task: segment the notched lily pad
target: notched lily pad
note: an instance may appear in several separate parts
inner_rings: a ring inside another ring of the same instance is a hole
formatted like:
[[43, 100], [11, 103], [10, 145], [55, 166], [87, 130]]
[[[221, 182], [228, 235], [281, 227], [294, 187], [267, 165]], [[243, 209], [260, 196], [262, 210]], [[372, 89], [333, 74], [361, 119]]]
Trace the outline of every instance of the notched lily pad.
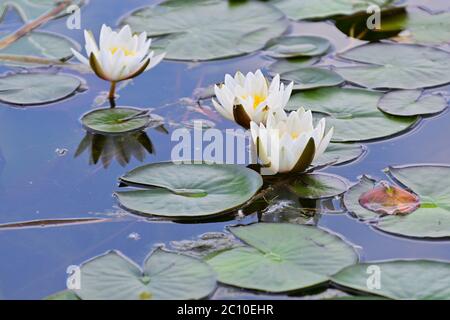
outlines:
[[[450, 281], [450, 263], [446, 262], [427, 260], [393, 260], [391, 261], [371, 262], [354, 265], [344, 269], [332, 277], [332, 281], [340, 286], [354, 290], [384, 297], [389, 299], [408, 300], [446, 300], [450, 299], [450, 288], [448, 284]], [[371, 277], [380, 283], [369, 283]]]
[[197, 164], [179, 164], [166, 162], [151, 164], [139, 167], [129, 172], [120, 178], [121, 182], [128, 186], [137, 187], [141, 190], [121, 191], [115, 193], [121, 205], [128, 210], [140, 214], [160, 216], [172, 218], [190, 218], [210, 216], [229, 211], [249, 201], [262, 186], [262, 179], [260, 175], [251, 169], [236, 165], [210, 164], [201, 163]]
[[424, 115], [434, 114], [441, 112], [447, 108], [447, 102], [445, 98], [440, 95], [428, 95], [424, 96], [422, 90], [401, 90], [399, 91], [393, 91], [387, 93], [381, 97], [378, 103], [378, 108], [387, 113], [393, 115], [403, 116]]
[[21, 106], [29, 106], [46, 104], [64, 99], [74, 94], [80, 87], [82, 83], [81, 83], [80, 79], [69, 75], [59, 74], [20, 73], [22, 74], [12, 74], [0, 78], [0, 102]]
[[[0, 5], [0, 20], [1, 22], [8, 8], [12, 8], [16, 10], [24, 21], [27, 22], [35, 19], [55, 8], [61, 2], [57, 0], [1, 0]], [[79, 0], [75, 1], [71, 1], [76, 5], [80, 6], [84, 4], [85, 0]], [[65, 11], [57, 17], [63, 16], [67, 13]]]
[[151, 117], [148, 110], [129, 107], [117, 107], [115, 108], [106, 108], [96, 109], [85, 114], [81, 117], [81, 122], [86, 129], [87, 130], [93, 133], [120, 134], [132, 132], [141, 130], [148, 126], [151, 120]]
[[323, 87], [329, 87], [339, 85], [345, 81], [340, 75], [333, 71], [328, 69], [313, 67], [306, 67], [295, 70], [286, 72], [280, 74], [280, 78], [283, 80], [292, 81], [294, 82], [293, 90], [304, 90]]
[[122, 25], [129, 24], [135, 32], [147, 31], [148, 36], [155, 39], [153, 46], [156, 50], [166, 51], [166, 59], [185, 60], [207, 60], [231, 57], [250, 53], [263, 48], [270, 39], [280, 36], [286, 30], [288, 23], [283, 14], [271, 6], [258, 2], [247, 2], [230, 5], [227, 1], [215, 0], [171, 0], [137, 10], [121, 21]]
[[389, 175], [400, 185], [406, 187], [419, 197], [420, 201], [420, 206], [414, 211], [406, 215], [390, 215], [380, 216], [379, 214], [365, 208], [360, 204], [359, 200], [362, 194], [374, 189], [376, 181], [365, 176], [344, 195], [344, 203], [349, 212], [353, 214], [358, 218], [370, 224], [377, 229], [393, 234], [409, 237], [418, 238], [445, 238], [450, 237], [450, 167], [441, 165], [411, 165], [400, 167], [390, 167], [387, 171]]
[[317, 159], [313, 162], [312, 166], [321, 166], [330, 164], [334, 166], [346, 164], [359, 159], [366, 153], [367, 149], [364, 145], [356, 144], [330, 143], [327, 148], [325, 152]]
[[293, 192], [301, 198], [310, 199], [317, 199], [328, 198], [336, 196], [344, 193], [348, 188], [347, 183], [340, 177], [335, 175], [319, 173], [309, 174], [302, 175], [289, 184], [289, 190]]
[[266, 49], [264, 53], [269, 56], [275, 58], [285, 58], [304, 57], [317, 56], [325, 54], [331, 47], [331, 43], [325, 38], [314, 36], [285, 36], [273, 40], [269, 42]]
[[403, 215], [408, 214], [416, 210], [420, 207], [420, 201], [418, 197], [412, 193], [400, 187], [393, 185], [386, 181], [381, 181], [375, 185], [373, 189], [362, 194], [359, 199], [360, 205], [367, 209], [377, 213], [391, 215]]
[[318, 62], [321, 59], [317, 57], [299, 57], [301, 58], [279, 59], [272, 63], [267, 67], [270, 74], [273, 75], [285, 73], [303, 68], [308, 67]]
[[243, 288], [277, 293], [301, 290], [328, 282], [330, 276], [344, 267], [356, 263], [358, 258], [353, 248], [337, 236], [315, 227], [282, 223], [258, 223], [247, 226], [230, 227], [230, 231], [247, 245], [222, 252], [207, 261], [217, 273], [219, 281], [226, 284]]
[[142, 269], [120, 253], [116, 251], [111, 251], [86, 262], [81, 267], [81, 289], [75, 291], [76, 295], [85, 300], [155, 300], [168, 299], [173, 300], [205, 298], [215, 290], [216, 284], [216, 277], [210, 267], [202, 261], [185, 255], [165, 251], [161, 249], [156, 249], [147, 258]]

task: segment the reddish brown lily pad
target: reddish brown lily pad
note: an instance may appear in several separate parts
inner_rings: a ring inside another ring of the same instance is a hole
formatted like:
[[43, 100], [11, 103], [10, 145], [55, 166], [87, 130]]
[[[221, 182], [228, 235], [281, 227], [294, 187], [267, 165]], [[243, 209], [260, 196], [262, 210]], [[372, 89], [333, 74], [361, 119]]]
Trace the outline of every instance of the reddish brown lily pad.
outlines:
[[381, 181], [372, 189], [362, 194], [359, 199], [360, 205], [369, 210], [380, 214], [395, 215], [405, 215], [413, 212], [420, 207], [420, 200], [418, 196], [396, 185], [392, 185], [386, 181]]

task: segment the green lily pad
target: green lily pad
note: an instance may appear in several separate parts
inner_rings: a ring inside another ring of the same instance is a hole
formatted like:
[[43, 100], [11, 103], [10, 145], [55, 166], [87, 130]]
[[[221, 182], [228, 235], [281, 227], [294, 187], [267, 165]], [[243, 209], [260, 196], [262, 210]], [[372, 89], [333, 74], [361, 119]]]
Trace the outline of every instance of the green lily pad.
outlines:
[[[450, 299], [450, 288], [448, 284], [450, 281], [450, 263], [437, 261], [425, 260], [395, 260], [391, 261], [362, 263], [348, 267], [333, 276], [332, 281], [341, 286], [355, 290], [380, 296], [391, 299], [406, 300], [446, 300]], [[371, 265], [378, 268], [380, 284], [379, 289], [368, 286], [368, 282], [371, 275], [368, 271]]]
[[[61, 2], [57, 0], [0, 0], [0, 21], [1, 21], [9, 7], [13, 8], [18, 12], [22, 19], [26, 22], [33, 20], [48, 12], [57, 6]], [[77, 1], [73, 1], [75, 5], [81, 6], [84, 2], [84, 0]], [[60, 16], [63, 16], [67, 13], [63, 12]]]
[[47, 297], [43, 300], [81, 300], [73, 291], [69, 290], [63, 290], [65, 291], [58, 292]]
[[88, 261], [81, 266], [81, 289], [75, 291], [78, 296], [84, 300], [166, 300], [199, 299], [207, 297], [216, 289], [216, 277], [210, 267], [202, 261], [185, 255], [164, 251], [158, 248], [146, 259], [142, 270], [130, 260], [117, 251], [112, 251]]
[[347, 183], [340, 177], [335, 175], [319, 173], [315, 173], [313, 174], [308, 174], [302, 175], [297, 178], [289, 184], [289, 190], [297, 195], [301, 198], [310, 199], [317, 199], [328, 198], [336, 196], [342, 194], [347, 191], [348, 187]]
[[385, 6], [384, 5], [392, 2], [388, 0], [319, 0], [321, 1], [313, 0], [279, 0], [277, 1], [273, 1], [273, 4], [285, 13], [289, 18], [294, 20], [313, 19], [322, 19], [338, 15], [349, 15], [357, 12], [364, 11], [371, 5]]
[[351, 162], [360, 158], [366, 152], [366, 148], [364, 145], [356, 144], [330, 143], [327, 148], [325, 152], [317, 159], [313, 162], [312, 166], [319, 166], [326, 165], [331, 163], [333, 166], [345, 164]]
[[349, 88], [321, 88], [297, 93], [292, 96], [287, 106], [287, 110], [295, 110], [301, 106], [312, 110], [318, 118], [325, 117], [328, 126], [334, 128], [333, 142], [363, 141], [388, 137], [399, 133], [411, 127], [418, 121], [418, 117], [396, 117], [385, 114], [377, 108], [378, 101], [382, 94], [378, 92]]
[[272, 75], [285, 73], [303, 68], [310, 66], [314, 64], [321, 59], [317, 57], [300, 57], [298, 58], [282, 59], [278, 59], [273, 63], [268, 66], [268, 70]]
[[450, 82], [450, 53], [436, 48], [405, 44], [372, 43], [354, 48], [340, 54], [340, 57], [357, 62], [361, 62], [361, 65], [336, 68], [336, 71], [347, 80], [358, 85], [369, 88], [417, 89], [442, 85]]
[[230, 228], [231, 232], [249, 246], [235, 248], [218, 254], [207, 261], [217, 273], [219, 281], [225, 284], [248, 289], [252, 289], [278, 293], [303, 289], [318, 285], [328, 281], [330, 276], [345, 267], [356, 263], [358, 258], [353, 248], [337, 236], [315, 227], [282, 223], [260, 223], [251, 225]]
[[254, 171], [238, 165], [200, 164], [155, 163], [139, 167], [129, 172], [120, 178], [121, 182], [131, 186], [136, 186], [146, 189], [127, 191], [121, 191], [115, 193], [120, 203], [124, 208], [136, 213], [176, 218], [191, 218], [209, 216], [232, 210], [251, 199], [262, 185], [262, 177]]
[[[30, 63], [40, 58], [61, 61], [67, 60], [73, 56], [70, 48], [79, 48], [78, 44], [72, 40], [63, 36], [47, 32], [37, 32], [35, 31], [21, 38], [5, 48], [0, 49], [0, 62], [6, 63], [21, 64], [15, 61], [19, 58], [23, 60], [29, 59]], [[25, 60], [23, 64], [27, 63]]]
[[436, 14], [430, 14], [422, 10], [408, 10], [407, 14], [403, 15], [401, 19], [395, 17], [383, 19], [381, 19], [381, 31], [402, 30], [406, 30], [406, 38], [414, 43], [427, 44], [435, 44], [450, 43], [450, 12], [444, 12]]
[[310, 56], [317, 56], [325, 54], [331, 47], [331, 43], [325, 38], [314, 36], [285, 36], [273, 40], [269, 42], [267, 47], [265, 50], [265, 54], [274, 58], [288, 58]]
[[388, 170], [389, 175], [402, 185], [404, 185], [420, 197], [420, 207], [415, 211], [409, 214], [400, 216], [398, 215], [382, 216], [364, 208], [359, 203], [359, 197], [364, 193], [374, 188], [375, 181], [367, 177], [363, 177], [360, 182], [351, 188], [344, 196], [344, 203], [349, 212], [353, 214], [358, 218], [369, 223], [374, 227], [385, 232], [398, 235], [417, 238], [443, 238], [450, 237], [450, 167], [433, 165], [425, 165], [421, 166], [390, 167]]
[[270, 39], [280, 36], [287, 29], [288, 23], [280, 11], [266, 4], [257, 2], [250, 2], [230, 4], [226, 1], [214, 0], [170, 0], [156, 5], [139, 9], [121, 21], [122, 25], [129, 24], [135, 32], [146, 31], [149, 37], [156, 37], [153, 48], [167, 52], [166, 58], [177, 60], [209, 60], [237, 56], [253, 52], [263, 48]]
[[81, 121], [84, 127], [88, 130], [95, 133], [104, 133], [119, 134], [137, 131], [147, 127], [151, 119], [149, 114], [142, 114], [144, 110], [130, 107], [118, 107], [116, 108], [102, 108], [91, 111], [82, 116]]
[[344, 79], [338, 74], [331, 70], [314, 67], [306, 67], [291, 71], [280, 74], [281, 79], [294, 82], [293, 90], [304, 90], [322, 87], [336, 86], [344, 82]]
[[387, 113], [393, 115], [403, 116], [424, 115], [439, 113], [446, 109], [447, 105], [445, 98], [440, 95], [431, 95], [423, 96], [423, 92], [420, 90], [403, 90], [399, 91], [394, 91], [386, 93], [378, 102], [378, 108]]
[[81, 85], [80, 79], [69, 75], [57, 74], [22, 73], [24, 74], [12, 74], [0, 78], [0, 102], [22, 106], [26, 106], [46, 104], [64, 99], [72, 95], [78, 90]]

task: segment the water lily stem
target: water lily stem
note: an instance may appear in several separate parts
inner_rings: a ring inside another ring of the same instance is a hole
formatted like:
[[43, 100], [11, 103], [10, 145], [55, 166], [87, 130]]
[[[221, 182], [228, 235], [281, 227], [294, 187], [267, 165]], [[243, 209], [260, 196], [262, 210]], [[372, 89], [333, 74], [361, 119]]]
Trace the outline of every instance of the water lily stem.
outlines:
[[111, 108], [115, 108], [116, 104], [115, 102], [115, 98], [116, 86], [117, 82], [113, 81], [111, 81], [111, 85], [108, 98], [110, 102]]

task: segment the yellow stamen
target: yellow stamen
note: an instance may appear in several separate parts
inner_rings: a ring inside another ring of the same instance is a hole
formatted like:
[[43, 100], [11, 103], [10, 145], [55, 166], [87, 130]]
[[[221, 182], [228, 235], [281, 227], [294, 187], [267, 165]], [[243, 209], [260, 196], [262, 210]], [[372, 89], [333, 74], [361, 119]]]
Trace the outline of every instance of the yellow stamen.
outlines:
[[[252, 96], [253, 100], [253, 108], [256, 109], [262, 101], [263, 102], [266, 98], [265, 96], [255, 95], [254, 95]], [[241, 98], [244, 100], [246, 100], [248, 96], [242, 96]]]
[[292, 139], [297, 139], [299, 136], [300, 135], [296, 132], [292, 132], [291, 135]]
[[136, 51], [132, 50], [128, 50], [127, 48], [121, 47], [113, 47], [111, 48], [110, 49], [111, 53], [114, 55], [119, 49], [123, 51], [126, 57], [127, 56], [132, 56], [136, 55]]

